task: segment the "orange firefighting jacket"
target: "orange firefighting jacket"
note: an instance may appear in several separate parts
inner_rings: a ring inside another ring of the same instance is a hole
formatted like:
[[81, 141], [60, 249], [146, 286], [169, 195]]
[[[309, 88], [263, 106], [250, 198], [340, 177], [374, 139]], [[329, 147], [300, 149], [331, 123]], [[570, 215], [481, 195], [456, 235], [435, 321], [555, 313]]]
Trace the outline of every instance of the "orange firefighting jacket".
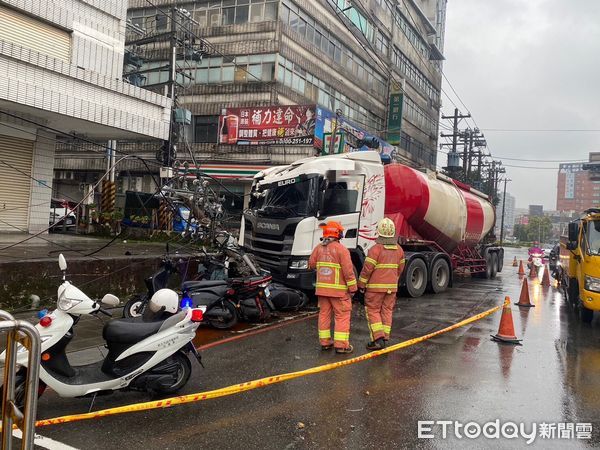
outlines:
[[361, 289], [366, 289], [372, 292], [378, 292], [393, 293], [397, 292], [399, 278], [404, 268], [404, 253], [402, 249], [399, 245], [385, 245], [377, 243], [369, 251], [359, 278], [358, 287]]
[[345, 246], [338, 241], [326, 239], [312, 251], [309, 261], [309, 268], [316, 269], [316, 296], [339, 297], [345, 297], [348, 291], [353, 292], [357, 292], [357, 282], [355, 277], [354, 270], [349, 251]]

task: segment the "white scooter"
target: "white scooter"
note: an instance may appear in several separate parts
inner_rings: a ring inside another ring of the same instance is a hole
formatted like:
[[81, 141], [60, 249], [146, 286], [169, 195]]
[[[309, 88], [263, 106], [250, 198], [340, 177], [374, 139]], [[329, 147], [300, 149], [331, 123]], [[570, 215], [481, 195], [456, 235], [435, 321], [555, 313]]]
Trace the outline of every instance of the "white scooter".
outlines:
[[[186, 384], [191, 374], [191, 363], [186, 353], [192, 353], [200, 363], [200, 357], [192, 343], [197, 328], [202, 320], [203, 312], [200, 308], [187, 308], [179, 313], [179, 299], [176, 292], [166, 289], [158, 291], [150, 302], [150, 311], [162, 315], [163, 320], [149, 321], [138, 319], [115, 319], [104, 324], [103, 333], [108, 353], [104, 359], [87, 365], [71, 366], [65, 351], [74, 334], [73, 328], [82, 315], [92, 315], [98, 313], [111, 314], [65, 279], [67, 265], [62, 253], [59, 257], [59, 265], [63, 273], [63, 282], [58, 289], [57, 309], [42, 317], [36, 326], [42, 341], [39, 396], [47, 385], [62, 397], [93, 396], [98, 393], [126, 389], [133, 389], [164, 394], [174, 393]], [[16, 378], [17, 404], [24, 394], [27, 365], [27, 349], [19, 345], [17, 363], [21, 367]], [[102, 299], [102, 303], [114, 306], [119, 304], [118, 297], [108, 294]], [[4, 351], [0, 356], [0, 362], [4, 362], [6, 356]]]

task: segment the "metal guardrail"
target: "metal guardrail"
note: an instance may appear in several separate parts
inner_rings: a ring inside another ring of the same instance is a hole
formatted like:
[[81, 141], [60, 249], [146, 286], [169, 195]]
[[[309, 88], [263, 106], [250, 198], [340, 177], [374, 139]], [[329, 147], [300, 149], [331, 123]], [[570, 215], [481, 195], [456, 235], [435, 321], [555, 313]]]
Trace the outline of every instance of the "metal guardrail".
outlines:
[[[0, 310], [0, 333], [7, 333], [7, 341], [2, 394], [2, 427], [1, 450], [11, 450], [13, 442], [13, 425], [17, 426], [22, 432], [22, 439], [21, 448], [26, 450], [34, 448], [35, 417], [36, 419], [38, 393], [41, 347], [41, 339], [37, 330], [31, 323], [21, 320], [15, 320], [13, 316], [4, 311]], [[17, 389], [16, 382], [18, 368], [17, 364], [18, 344], [26, 348], [28, 353], [27, 375], [23, 382], [24, 394], [24, 412], [17, 405], [16, 397]]]

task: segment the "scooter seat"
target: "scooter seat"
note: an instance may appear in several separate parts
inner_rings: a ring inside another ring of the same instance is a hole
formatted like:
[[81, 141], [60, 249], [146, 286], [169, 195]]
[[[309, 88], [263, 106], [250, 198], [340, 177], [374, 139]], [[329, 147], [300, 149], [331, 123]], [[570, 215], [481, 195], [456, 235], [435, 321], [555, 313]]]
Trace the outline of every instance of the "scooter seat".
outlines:
[[133, 344], [141, 341], [149, 336], [157, 333], [160, 329], [164, 321], [148, 322], [144, 322], [138, 319], [116, 319], [107, 323], [103, 329], [103, 338], [108, 342], [124, 344]]
[[199, 281], [187, 281], [182, 284], [182, 288], [184, 291], [215, 287], [220, 286], [227, 286], [227, 280], [201, 280]]

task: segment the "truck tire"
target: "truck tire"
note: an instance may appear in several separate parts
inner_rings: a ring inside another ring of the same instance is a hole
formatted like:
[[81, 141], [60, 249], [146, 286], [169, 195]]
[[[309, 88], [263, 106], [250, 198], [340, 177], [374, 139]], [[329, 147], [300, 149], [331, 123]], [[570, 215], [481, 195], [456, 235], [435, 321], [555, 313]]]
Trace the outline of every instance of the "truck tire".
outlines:
[[414, 298], [422, 296], [428, 284], [428, 274], [427, 267], [424, 261], [418, 257], [409, 262], [406, 272], [405, 278], [406, 282], [406, 292], [409, 297]]
[[489, 276], [490, 279], [495, 279], [498, 271], [498, 264], [499, 264], [498, 260], [498, 256], [496, 252], [492, 253], [491, 254], [490, 274]]
[[498, 260], [497, 269], [497, 273], [501, 273], [503, 269], [504, 255], [504, 250], [502, 249], [499, 250], [497, 254], [497, 262]]
[[431, 270], [431, 274], [429, 282], [429, 290], [434, 293], [439, 293], [444, 292], [447, 288], [449, 284], [450, 278], [450, 268], [448, 262], [442, 258], [438, 258], [434, 263]]
[[577, 280], [574, 278], [569, 278], [567, 290], [567, 301], [574, 310], [576, 310], [579, 304], [579, 296]]
[[579, 306], [579, 316], [580, 320], [584, 323], [588, 323], [592, 322], [594, 314], [593, 315], [593, 310], [591, 310], [585, 307], [581, 304]]

